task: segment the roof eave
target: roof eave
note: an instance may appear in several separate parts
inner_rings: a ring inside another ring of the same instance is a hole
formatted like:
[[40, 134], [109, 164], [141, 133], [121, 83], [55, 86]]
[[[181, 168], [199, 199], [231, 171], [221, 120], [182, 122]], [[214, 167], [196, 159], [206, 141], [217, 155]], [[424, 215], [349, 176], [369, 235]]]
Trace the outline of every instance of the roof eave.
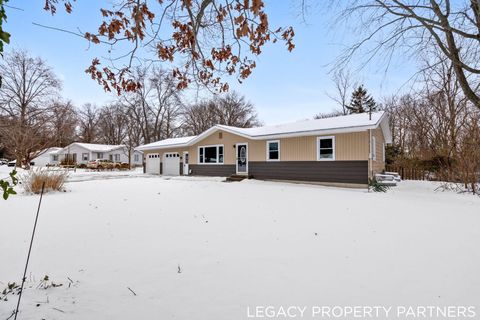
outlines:
[[136, 151], [142, 151], [157, 150], [168, 149], [172, 148], [176, 148], [187, 147], [188, 145], [188, 143], [184, 143], [180, 144], [175, 144], [160, 146], [140, 146], [133, 149]]
[[261, 135], [253, 136], [249, 139], [256, 140], [263, 140], [270, 139], [287, 138], [305, 136], [324, 135], [331, 134], [348, 133], [359, 132], [377, 128], [379, 126], [376, 124], [374, 125], [362, 126], [348, 127], [344, 128], [328, 129], [301, 131], [285, 133], [275, 134]]

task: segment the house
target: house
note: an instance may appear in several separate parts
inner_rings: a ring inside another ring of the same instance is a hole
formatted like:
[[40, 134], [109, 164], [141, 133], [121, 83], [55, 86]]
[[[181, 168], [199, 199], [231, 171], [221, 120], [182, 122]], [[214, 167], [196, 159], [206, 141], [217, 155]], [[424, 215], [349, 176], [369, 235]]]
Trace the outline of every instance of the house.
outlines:
[[314, 120], [308, 120], [285, 124], [250, 128], [240, 128], [222, 125], [217, 125], [196, 136], [168, 139], [144, 145], [136, 149], [144, 152], [146, 174], [180, 175], [185, 174], [211, 176], [245, 175], [260, 179], [306, 181], [340, 185], [367, 185], [369, 177], [385, 169], [385, 144], [391, 143], [391, 135], [387, 115], [383, 112], [357, 114]]
[[[75, 142], [57, 151], [56, 153], [59, 162], [66, 162], [78, 164], [86, 164], [90, 161], [98, 159], [107, 159], [119, 163], [129, 163], [129, 154], [127, 146], [123, 145], [114, 145], [96, 144]], [[141, 151], [135, 150], [131, 150], [131, 164], [135, 166], [141, 166], [143, 162], [143, 155]]]
[[57, 152], [63, 148], [55, 147], [51, 147], [53, 148], [48, 148], [41, 151], [38, 156], [31, 160], [32, 164], [38, 167], [43, 167], [49, 165], [54, 165], [58, 164], [58, 157]]

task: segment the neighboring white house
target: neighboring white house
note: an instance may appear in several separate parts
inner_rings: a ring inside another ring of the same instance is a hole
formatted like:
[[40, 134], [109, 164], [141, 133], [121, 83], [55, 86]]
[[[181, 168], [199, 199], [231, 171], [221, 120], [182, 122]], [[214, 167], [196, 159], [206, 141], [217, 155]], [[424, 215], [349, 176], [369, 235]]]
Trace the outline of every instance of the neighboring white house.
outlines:
[[57, 152], [63, 148], [56, 147], [52, 147], [52, 148], [45, 149], [40, 152], [40, 155], [35, 158], [31, 161], [36, 166], [41, 167], [49, 165], [55, 165], [59, 163], [58, 161], [58, 157]]
[[[58, 161], [61, 162], [66, 159], [70, 159], [71, 162], [78, 164], [87, 164], [88, 161], [99, 159], [105, 159], [120, 163], [129, 163], [128, 154], [129, 156], [128, 149], [125, 145], [115, 145], [95, 144], [75, 142], [57, 151]], [[132, 148], [131, 153], [131, 164], [135, 166], [141, 166], [143, 163], [143, 153], [139, 151], [134, 151]]]

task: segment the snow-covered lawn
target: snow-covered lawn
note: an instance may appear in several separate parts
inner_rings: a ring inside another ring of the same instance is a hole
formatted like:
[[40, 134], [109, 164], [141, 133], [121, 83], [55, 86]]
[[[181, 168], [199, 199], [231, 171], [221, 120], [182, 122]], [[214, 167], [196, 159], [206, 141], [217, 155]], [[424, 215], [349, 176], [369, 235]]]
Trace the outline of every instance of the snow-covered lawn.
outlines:
[[[247, 307], [265, 306], [386, 305], [474, 305], [480, 313], [480, 197], [435, 191], [434, 183], [407, 181], [385, 194], [369, 193], [365, 191], [308, 185], [253, 181], [226, 184], [218, 178], [165, 178], [141, 175], [137, 172], [128, 178], [119, 174], [72, 172], [66, 193], [48, 194], [44, 197], [19, 319], [248, 319]], [[38, 197], [22, 194], [0, 203], [0, 291], [10, 282], [21, 280]], [[9, 296], [9, 301], [0, 303], [0, 320], [6, 319], [14, 308], [17, 296]], [[35, 288], [44, 275], [64, 286], [45, 290]]]

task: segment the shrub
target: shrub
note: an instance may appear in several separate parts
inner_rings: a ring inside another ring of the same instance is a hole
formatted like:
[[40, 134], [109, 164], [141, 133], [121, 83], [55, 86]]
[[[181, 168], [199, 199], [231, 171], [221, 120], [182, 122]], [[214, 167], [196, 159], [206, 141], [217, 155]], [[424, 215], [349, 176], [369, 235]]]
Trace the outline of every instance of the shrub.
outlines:
[[375, 178], [370, 178], [369, 181], [368, 185], [368, 189], [369, 191], [371, 190], [375, 192], [388, 192], [386, 191], [390, 188], [387, 186], [382, 184]]
[[41, 192], [43, 183], [45, 183], [45, 192], [52, 191], [62, 191], [66, 180], [68, 176], [68, 172], [63, 170], [54, 170], [48, 169], [36, 168], [28, 171], [21, 177], [21, 181], [24, 188], [26, 192], [37, 194]]

